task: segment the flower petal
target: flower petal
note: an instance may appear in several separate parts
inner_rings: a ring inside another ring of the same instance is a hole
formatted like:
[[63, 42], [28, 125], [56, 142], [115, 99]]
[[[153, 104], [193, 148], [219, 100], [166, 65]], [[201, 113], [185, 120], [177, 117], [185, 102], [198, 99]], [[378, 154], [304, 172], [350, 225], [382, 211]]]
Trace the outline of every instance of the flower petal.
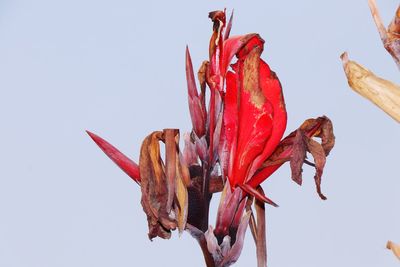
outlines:
[[221, 264], [224, 267], [229, 266], [235, 263], [238, 259], [241, 253], [243, 247], [244, 239], [248, 224], [251, 215], [251, 211], [247, 211], [245, 215], [243, 217], [239, 226], [236, 237], [236, 240], [231, 249], [226, 256]]
[[133, 161], [126, 156], [116, 148], [109, 143], [105, 140], [97, 135], [89, 131], [86, 131], [91, 138], [113, 162], [117, 165], [130, 177], [136, 182], [139, 184], [141, 179], [140, 176], [139, 166]]

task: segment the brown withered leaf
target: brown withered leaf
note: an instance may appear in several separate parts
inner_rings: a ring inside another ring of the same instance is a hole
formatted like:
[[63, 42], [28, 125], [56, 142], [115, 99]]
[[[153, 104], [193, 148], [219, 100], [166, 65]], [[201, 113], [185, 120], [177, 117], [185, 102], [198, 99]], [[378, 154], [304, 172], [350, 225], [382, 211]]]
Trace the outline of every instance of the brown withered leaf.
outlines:
[[[184, 230], [186, 224], [188, 204], [188, 199], [187, 186], [190, 181], [189, 172], [184, 164], [181, 163], [182, 156], [179, 152], [179, 131], [175, 129], [167, 129], [162, 132], [158, 131], [154, 132], [145, 138], [142, 144], [139, 165], [141, 174], [142, 206], [147, 216], [149, 231], [149, 238], [151, 239], [158, 236], [162, 238], [167, 239], [171, 237], [171, 230], [178, 228], [180, 232]], [[164, 142], [166, 147], [166, 166], [161, 158], [159, 142]]]
[[306, 156], [306, 142], [304, 136], [304, 135], [301, 129], [298, 129], [293, 139], [293, 150], [290, 162], [290, 166], [292, 171], [292, 180], [296, 182], [297, 184], [301, 185], [302, 183], [302, 168], [303, 162]]
[[391, 250], [392, 250], [392, 251], [396, 257], [400, 260], [400, 245], [396, 244], [391, 241], [388, 241], [386, 247]]
[[177, 177], [176, 175], [175, 190], [176, 198], [177, 202], [175, 206], [175, 210], [178, 227], [180, 234], [184, 231], [186, 224], [188, 213], [188, 198], [187, 183], [183, 182], [187, 179], [184, 178], [185, 174], [186, 171], [182, 171], [183, 167], [185, 169], [180, 163], [180, 161], [176, 161], [176, 167], [177, 173], [176, 171]]
[[[333, 133], [333, 127], [330, 119], [325, 116], [323, 116], [316, 119], [308, 119], [295, 131], [282, 140], [274, 152], [263, 165], [263, 169], [259, 171], [263, 171], [269, 168], [275, 168], [287, 161], [290, 161], [290, 163], [292, 174], [292, 179], [301, 186], [302, 180], [302, 167], [304, 163], [314, 166], [316, 170], [315, 176], [314, 176], [317, 192], [321, 198], [325, 200], [326, 198], [321, 191], [321, 179], [326, 160], [326, 156], [329, 154], [335, 143], [335, 137]], [[306, 158], [307, 154], [306, 152], [310, 153], [314, 159], [314, 163], [309, 163]], [[312, 138], [316, 137], [321, 139], [321, 143], [319, 143]]]
[[164, 164], [160, 156], [160, 152], [159, 141], [162, 140], [162, 132], [157, 131], [146, 137], [142, 144], [139, 163], [142, 182], [141, 186], [142, 196], [141, 203], [147, 216], [149, 231], [149, 238], [151, 239], [157, 236], [166, 239], [170, 238], [172, 229], [173, 231], [176, 227], [176, 223], [174, 219], [169, 217], [166, 205], [168, 197], [168, 190], [164, 167]]
[[174, 129], [164, 129], [163, 134], [165, 145], [166, 172], [168, 192], [167, 203], [166, 208], [167, 206], [167, 212], [170, 213], [175, 193], [175, 183], [177, 164], [176, 165], [177, 157], [177, 150], [175, 141], [175, 137], [177, 134], [178, 130]]

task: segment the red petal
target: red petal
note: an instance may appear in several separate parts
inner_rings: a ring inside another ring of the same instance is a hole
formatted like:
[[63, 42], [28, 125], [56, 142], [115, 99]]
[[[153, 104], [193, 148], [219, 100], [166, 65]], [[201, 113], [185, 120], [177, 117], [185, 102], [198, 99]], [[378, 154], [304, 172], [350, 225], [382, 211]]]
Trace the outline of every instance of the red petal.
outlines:
[[266, 203], [271, 205], [275, 207], [278, 207], [278, 205], [268, 198], [262, 193], [257, 190], [253, 187], [247, 184], [242, 184], [238, 186], [247, 193], [253, 196], [258, 200]]
[[283, 163], [280, 164], [271, 166], [264, 168], [255, 174], [255, 175], [246, 183], [252, 187], [255, 187], [259, 185], [276, 171]]
[[140, 176], [139, 167], [137, 164], [122, 153], [120, 151], [105, 140], [95, 134], [90, 132], [91, 131], [86, 131], [88, 134], [93, 140], [111, 160], [121, 168], [128, 176], [132, 178], [135, 182], [140, 183]]
[[201, 137], [205, 135], [205, 120], [204, 116], [205, 112], [202, 109], [202, 105], [198, 93], [194, 76], [193, 68], [191, 59], [188, 47], [186, 47], [186, 75], [188, 91], [189, 103], [189, 107], [193, 128], [197, 136]]
[[239, 101], [240, 105], [238, 109], [239, 119], [239, 127], [237, 137], [237, 149], [235, 155], [232, 172], [228, 174], [232, 185], [243, 184], [247, 177], [250, 165], [257, 156], [262, 153], [272, 131], [272, 117], [273, 111], [272, 106], [266, 97], [262, 89], [260, 78], [260, 55], [262, 51], [262, 46], [263, 42], [261, 38], [252, 38], [238, 54], [239, 58], [236, 68], [237, 73], [235, 75], [237, 80], [237, 84], [240, 84]]
[[238, 99], [238, 92], [236, 75], [232, 72], [228, 72], [226, 76], [226, 88], [224, 112], [224, 131], [226, 146], [227, 151], [229, 156], [225, 157], [226, 162], [223, 162], [223, 166], [227, 166], [229, 170], [225, 170], [225, 176], [232, 172], [234, 160], [234, 157], [236, 153], [237, 142], [238, 122], [238, 108], [239, 104]]
[[283, 95], [281, 86], [278, 78], [275, 73], [271, 71], [267, 63], [261, 60], [260, 67], [260, 84], [262, 88], [264, 94], [267, 99], [272, 105], [273, 108], [272, 129], [271, 135], [263, 150], [262, 154], [257, 157], [252, 164], [251, 168], [248, 175], [250, 178], [256, 172], [264, 161], [273, 153], [275, 149], [278, 145], [285, 131], [287, 122], [287, 115]]
[[256, 36], [259, 38], [260, 37], [256, 34], [246, 34], [248, 35], [235, 36], [225, 40], [223, 45], [224, 47], [221, 66], [221, 74], [224, 76], [228, 69], [228, 67], [232, 59], [244, 45], [246, 45], [250, 39]]

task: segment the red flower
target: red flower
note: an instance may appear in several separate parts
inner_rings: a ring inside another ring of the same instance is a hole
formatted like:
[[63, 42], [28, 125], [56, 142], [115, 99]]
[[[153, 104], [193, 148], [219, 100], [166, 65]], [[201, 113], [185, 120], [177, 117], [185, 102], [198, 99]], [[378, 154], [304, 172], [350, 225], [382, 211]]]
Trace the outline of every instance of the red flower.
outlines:
[[[186, 72], [189, 108], [193, 128], [191, 134], [184, 134], [185, 148], [182, 154], [179, 148], [179, 129], [168, 129], [154, 132], [145, 138], [141, 149], [139, 166], [103, 139], [93, 133], [87, 132], [101, 149], [124, 171], [141, 186], [143, 208], [147, 216], [150, 240], [154, 237], [169, 238], [173, 229], [187, 230], [199, 241], [208, 266], [228, 266], [236, 261], [240, 255], [247, 226], [250, 225], [256, 242], [259, 266], [265, 266], [266, 259], [265, 244], [265, 204], [277, 205], [265, 196], [260, 184], [284, 163], [290, 161], [293, 180], [301, 185], [303, 162], [316, 168], [315, 180], [318, 194], [325, 200], [320, 188], [322, 174], [326, 158], [335, 143], [331, 121], [326, 117], [306, 120], [298, 129], [281, 140], [286, 128], [287, 117], [281, 85], [277, 76], [261, 57], [264, 47], [264, 40], [257, 34], [251, 34], [229, 37], [232, 23], [232, 15], [227, 26], [225, 11], [213, 11], [209, 15], [213, 22], [213, 31], [209, 46], [209, 60], [203, 62], [198, 73], [200, 92], [197, 88], [189, 49], [186, 49]], [[208, 225], [209, 207], [212, 194], [222, 191], [215, 229]], [[165, 143], [165, 162], [161, 157], [160, 142]], [[257, 211], [257, 223], [252, 214], [252, 203]], [[314, 163], [310, 163], [306, 158], [308, 152], [314, 157]], [[321, 138], [321, 144], [314, 140], [315, 137]], [[206, 94], [210, 97], [206, 106]]]

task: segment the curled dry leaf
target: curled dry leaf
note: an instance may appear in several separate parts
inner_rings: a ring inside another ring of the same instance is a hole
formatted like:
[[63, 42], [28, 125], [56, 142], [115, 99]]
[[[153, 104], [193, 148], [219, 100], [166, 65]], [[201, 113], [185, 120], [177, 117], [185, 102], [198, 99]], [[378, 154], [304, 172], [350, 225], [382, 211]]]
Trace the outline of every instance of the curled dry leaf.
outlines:
[[[326, 160], [326, 156], [328, 156], [335, 143], [335, 137], [333, 133], [333, 127], [329, 118], [323, 116], [316, 119], [308, 119], [296, 130], [283, 139], [270, 157], [263, 163], [262, 167], [249, 182], [249, 186], [257, 186], [260, 182], [268, 177], [284, 163], [290, 161], [293, 181], [301, 185], [302, 181], [302, 168], [303, 164], [309, 162], [305, 159], [308, 151], [314, 158], [314, 164], [310, 164], [315, 167], [316, 172], [314, 177], [318, 194], [323, 199], [327, 198], [321, 193], [321, 179]], [[313, 138], [317, 137], [321, 139], [321, 143], [316, 142]]]
[[391, 250], [392, 250], [392, 251], [396, 257], [400, 260], [400, 245], [396, 244], [391, 241], [388, 241], [386, 247]]
[[[188, 180], [188, 172], [180, 162], [179, 151], [177, 147], [179, 140], [179, 130], [167, 129], [162, 132], [158, 131], [154, 132], [145, 138], [142, 144], [139, 165], [141, 173], [142, 206], [147, 216], [149, 229], [149, 238], [151, 239], [157, 236], [166, 239], [170, 238], [171, 231], [178, 227], [180, 231], [184, 230], [186, 222], [188, 206], [188, 195], [186, 187]], [[161, 158], [159, 142], [161, 141], [166, 143], [166, 150], [167, 167]]]
[[369, 70], [354, 61], [349, 60], [346, 52], [341, 57], [342, 59], [344, 70], [348, 80], [349, 86], [355, 91], [372, 102], [381, 109], [398, 122], [400, 122], [400, 86], [377, 76]]

